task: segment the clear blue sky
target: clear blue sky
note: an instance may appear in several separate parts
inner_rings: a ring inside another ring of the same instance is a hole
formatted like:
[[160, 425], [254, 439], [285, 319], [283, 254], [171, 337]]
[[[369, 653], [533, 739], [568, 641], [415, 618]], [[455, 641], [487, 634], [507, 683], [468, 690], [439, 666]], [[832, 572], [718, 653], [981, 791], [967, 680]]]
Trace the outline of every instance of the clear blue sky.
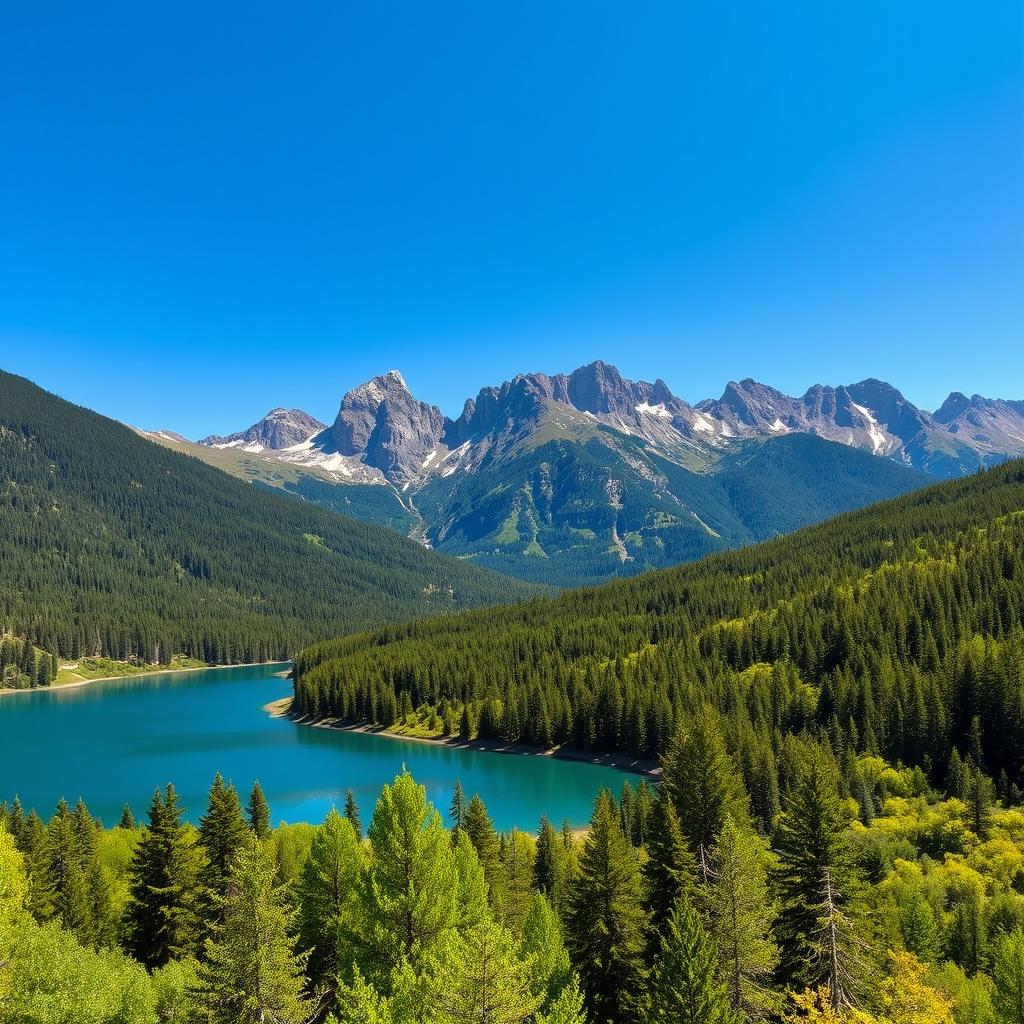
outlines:
[[47, 3], [7, 6], [0, 47], [0, 365], [112, 416], [194, 435], [242, 427], [278, 403], [332, 417], [342, 391], [373, 374], [398, 366], [415, 392], [453, 414], [481, 386], [526, 370], [563, 371], [600, 356], [634, 377], [662, 377], [686, 400], [718, 395], [727, 379], [750, 375], [797, 394], [813, 383], [886, 377], [927, 408], [953, 389], [1024, 399], [1024, 9], [1018, 0], [985, 2], [601, 3]]

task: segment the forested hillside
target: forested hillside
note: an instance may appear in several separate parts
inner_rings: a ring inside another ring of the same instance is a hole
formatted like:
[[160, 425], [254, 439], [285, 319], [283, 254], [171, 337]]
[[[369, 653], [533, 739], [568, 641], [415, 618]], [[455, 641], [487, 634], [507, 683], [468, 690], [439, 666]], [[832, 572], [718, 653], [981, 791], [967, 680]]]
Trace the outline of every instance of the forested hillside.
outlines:
[[[436, 712], [437, 731], [652, 755], [662, 753], [690, 712], [707, 702], [725, 716], [728, 737], [753, 792], [776, 776], [775, 763], [787, 736], [804, 732], [826, 736], [834, 748], [875, 754], [921, 767], [932, 780], [944, 781], [951, 758], [968, 755], [1006, 786], [1024, 783], [1024, 464], [1017, 462], [847, 515], [790, 536], [684, 567], [503, 610], [487, 610], [395, 627], [312, 646], [295, 660], [295, 713], [390, 725], [422, 705]], [[761, 812], [770, 820], [771, 794]]]
[[177, 654], [217, 663], [281, 658], [315, 639], [424, 614], [519, 598], [530, 592], [528, 586], [439, 555], [385, 530], [251, 487], [204, 464], [152, 443], [120, 424], [70, 404], [17, 377], [0, 372], [0, 633], [27, 639], [39, 649], [66, 658], [94, 656], [168, 663]]

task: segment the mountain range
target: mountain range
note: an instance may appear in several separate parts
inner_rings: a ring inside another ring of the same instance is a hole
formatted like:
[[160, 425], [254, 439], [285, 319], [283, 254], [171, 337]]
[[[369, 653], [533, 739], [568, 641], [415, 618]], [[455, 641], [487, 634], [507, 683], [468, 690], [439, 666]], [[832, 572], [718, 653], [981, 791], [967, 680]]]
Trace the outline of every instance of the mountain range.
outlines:
[[798, 399], [750, 379], [728, 383], [721, 397], [690, 404], [672, 393], [665, 381], [631, 381], [608, 363], [597, 361], [566, 374], [523, 373], [498, 386], [482, 388], [454, 420], [413, 395], [396, 369], [346, 392], [329, 426], [301, 410], [276, 409], [246, 430], [193, 443], [163, 430], [148, 435], [251, 481], [410, 535], [428, 546], [525, 579], [563, 586], [590, 583], [677, 563], [784, 533], [856, 507], [912, 490], [934, 479], [955, 477], [1024, 453], [1024, 403], [952, 394], [934, 414], [918, 408], [886, 382], [872, 379], [841, 387], [814, 386]]

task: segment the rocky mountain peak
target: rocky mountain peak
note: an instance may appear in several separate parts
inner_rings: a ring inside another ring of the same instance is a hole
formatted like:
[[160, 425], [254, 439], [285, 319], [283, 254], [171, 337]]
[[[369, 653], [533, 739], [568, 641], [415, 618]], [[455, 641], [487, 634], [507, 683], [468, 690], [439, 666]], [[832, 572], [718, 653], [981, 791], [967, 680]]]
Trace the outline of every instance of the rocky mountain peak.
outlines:
[[401, 374], [395, 369], [364, 383], [346, 393], [342, 400], [337, 417], [329, 430], [327, 440], [332, 451], [345, 456], [365, 455], [365, 464], [381, 470], [390, 481], [405, 482], [415, 476], [425, 457], [439, 441], [443, 433], [445, 420], [438, 408], [417, 400], [410, 392]]
[[265, 449], [278, 451], [303, 442], [324, 428], [324, 424], [303, 410], [278, 407], [268, 412], [264, 417], [245, 430], [227, 436], [211, 435], [203, 439], [198, 443], [216, 447], [236, 447], [256, 451]]

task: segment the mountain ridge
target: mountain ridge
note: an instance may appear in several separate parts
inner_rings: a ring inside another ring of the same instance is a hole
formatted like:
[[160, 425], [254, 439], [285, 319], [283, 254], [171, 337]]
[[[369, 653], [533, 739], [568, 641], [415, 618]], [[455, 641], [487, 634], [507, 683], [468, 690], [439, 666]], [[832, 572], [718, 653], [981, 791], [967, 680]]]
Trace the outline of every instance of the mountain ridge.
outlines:
[[436, 473], [459, 470], [470, 471], [513, 448], [552, 411], [583, 416], [622, 434], [643, 438], [680, 464], [689, 466], [735, 440], [802, 432], [881, 455], [941, 477], [953, 477], [1024, 453], [1024, 402], [952, 393], [934, 414], [915, 406], [896, 387], [875, 377], [840, 386], [815, 384], [797, 398], [750, 378], [728, 382], [719, 399], [705, 399], [693, 405], [675, 395], [661, 378], [651, 382], [625, 379], [614, 365], [597, 360], [565, 374], [523, 373], [495, 386], [486, 386], [465, 401], [462, 413], [453, 419], [412, 395], [400, 373], [394, 369], [346, 392], [331, 427], [309, 417], [315, 427], [291, 446], [277, 445], [282, 459], [317, 466], [355, 481], [415, 486]]

